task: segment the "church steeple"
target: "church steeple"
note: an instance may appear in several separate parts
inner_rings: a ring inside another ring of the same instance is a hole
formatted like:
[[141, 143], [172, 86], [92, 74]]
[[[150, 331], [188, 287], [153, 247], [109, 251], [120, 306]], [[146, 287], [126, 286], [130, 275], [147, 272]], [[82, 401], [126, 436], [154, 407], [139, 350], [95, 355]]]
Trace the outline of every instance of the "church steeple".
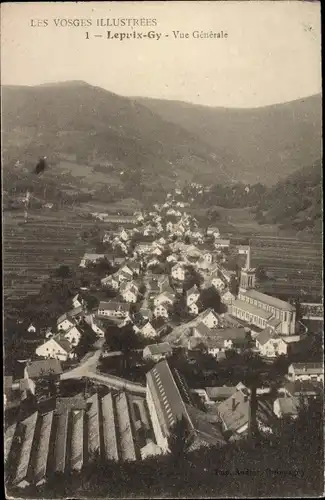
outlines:
[[239, 292], [243, 293], [250, 289], [256, 288], [255, 287], [255, 275], [256, 269], [251, 267], [251, 258], [250, 247], [247, 251], [246, 256], [246, 262], [245, 267], [241, 270], [240, 281]]

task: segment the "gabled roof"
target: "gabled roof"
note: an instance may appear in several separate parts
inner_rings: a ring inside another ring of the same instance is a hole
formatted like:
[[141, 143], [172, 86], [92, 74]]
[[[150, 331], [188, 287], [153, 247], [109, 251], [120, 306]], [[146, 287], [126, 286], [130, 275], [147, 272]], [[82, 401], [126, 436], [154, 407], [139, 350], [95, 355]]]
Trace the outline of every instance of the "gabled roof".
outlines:
[[31, 361], [26, 365], [26, 369], [28, 373], [29, 378], [37, 378], [52, 375], [60, 375], [62, 372], [62, 368], [61, 364], [59, 360], [50, 358], [51, 359]]
[[205, 387], [205, 390], [210, 399], [216, 399], [214, 400], [223, 399], [227, 399], [237, 392], [237, 390], [236, 386], [222, 386], [220, 387]]
[[61, 334], [59, 335], [54, 337], [50, 340], [54, 340], [67, 354], [71, 352], [73, 348], [72, 344], [69, 341], [69, 340], [62, 335]]
[[149, 354], [155, 355], [162, 354], [171, 353], [173, 349], [171, 345], [169, 343], [165, 342], [166, 343], [153, 344], [146, 346], [146, 349], [151, 353]]
[[282, 310], [289, 311], [295, 311], [295, 306], [294, 306], [288, 302], [286, 302], [275, 297], [265, 294], [253, 289], [252, 289], [245, 292], [245, 296], [249, 297], [255, 300], [259, 301], [268, 305]]
[[258, 335], [256, 338], [256, 339], [260, 345], [264, 345], [270, 340], [275, 337], [275, 335], [273, 331], [269, 328], [267, 327], [260, 333]]
[[287, 380], [283, 386], [291, 396], [308, 395], [317, 395], [323, 393], [323, 384], [322, 382], [307, 380], [302, 381], [298, 380], [294, 382], [288, 381]]
[[310, 374], [320, 374], [324, 373], [324, 368], [322, 364], [320, 363], [316, 363], [310, 362], [302, 363], [296, 362], [298, 363], [292, 363], [291, 365], [296, 375], [302, 375], [307, 373]]
[[193, 294], [200, 294], [200, 292], [196, 284], [193, 287], [186, 291], [186, 296], [188, 297], [192, 295]]
[[273, 313], [260, 308], [240, 299], [235, 299], [232, 305], [233, 307], [237, 307], [243, 311], [247, 312], [253, 315], [261, 318], [267, 320], [271, 319], [273, 315]]
[[[249, 423], [250, 402], [249, 397], [249, 391], [242, 389], [233, 394], [232, 396], [218, 405], [218, 413], [222, 419], [227, 430], [235, 432], [244, 426]], [[275, 417], [271, 405], [258, 399], [256, 415], [257, 419], [264, 424], [271, 426], [275, 421]]]
[[299, 398], [297, 397], [280, 397], [275, 401], [278, 401], [279, 407], [280, 410], [282, 415], [286, 415], [290, 416], [294, 415], [298, 415], [299, 409]]
[[111, 302], [101, 301], [99, 304], [98, 309], [113, 310], [119, 310], [123, 311], [128, 312], [130, 308], [130, 305], [126, 303], [122, 302], [112, 301]]

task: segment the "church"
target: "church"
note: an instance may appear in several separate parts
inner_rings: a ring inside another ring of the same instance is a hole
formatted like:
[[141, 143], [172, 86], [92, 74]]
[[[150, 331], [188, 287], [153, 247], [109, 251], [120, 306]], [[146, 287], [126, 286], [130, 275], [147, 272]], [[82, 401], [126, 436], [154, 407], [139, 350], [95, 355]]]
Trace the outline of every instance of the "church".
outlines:
[[247, 249], [247, 255], [245, 267], [241, 271], [239, 291], [237, 297], [230, 306], [230, 314], [235, 317], [261, 329], [268, 328], [274, 332], [281, 335], [294, 335], [296, 328], [296, 311], [295, 306], [287, 302], [260, 292], [255, 289], [255, 285], [256, 269], [251, 267], [250, 256], [250, 249]]

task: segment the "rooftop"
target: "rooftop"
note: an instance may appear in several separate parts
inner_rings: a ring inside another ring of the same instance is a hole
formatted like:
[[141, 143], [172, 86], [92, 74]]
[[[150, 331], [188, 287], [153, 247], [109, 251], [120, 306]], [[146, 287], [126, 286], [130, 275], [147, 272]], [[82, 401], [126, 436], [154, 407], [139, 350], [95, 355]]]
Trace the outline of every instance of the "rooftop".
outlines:
[[295, 307], [291, 304], [275, 297], [268, 295], [253, 289], [252, 289], [245, 292], [245, 296], [249, 297], [255, 300], [259, 301], [272, 307], [274, 307], [282, 310], [291, 311], [295, 311]]
[[297, 362], [299, 363], [292, 363], [292, 365], [291, 365], [294, 370], [296, 375], [308, 373], [309, 374], [315, 374], [324, 373], [324, 368], [322, 364], [320, 363], [313, 363], [311, 362], [301, 363]]
[[152, 355], [163, 354], [168, 353], [173, 351], [172, 347], [169, 343], [165, 342], [163, 343], [147, 345], [145, 349], [149, 350], [149, 351]]
[[247, 302], [240, 299], [235, 299], [232, 304], [232, 307], [236, 307], [240, 309], [253, 315], [263, 319], [268, 320], [273, 316], [273, 313], [259, 308]]
[[47, 376], [52, 375], [60, 375], [62, 372], [62, 367], [60, 361], [55, 359], [47, 359], [43, 360], [30, 361], [26, 366], [29, 378], [35, 378]]
[[121, 310], [127, 312], [129, 311], [130, 307], [130, 305], [126, 303], [122, 302], [118, 302], [114, 301], [109, 302], [101, 301], [99, 304], [98, 309], [113, 310]]

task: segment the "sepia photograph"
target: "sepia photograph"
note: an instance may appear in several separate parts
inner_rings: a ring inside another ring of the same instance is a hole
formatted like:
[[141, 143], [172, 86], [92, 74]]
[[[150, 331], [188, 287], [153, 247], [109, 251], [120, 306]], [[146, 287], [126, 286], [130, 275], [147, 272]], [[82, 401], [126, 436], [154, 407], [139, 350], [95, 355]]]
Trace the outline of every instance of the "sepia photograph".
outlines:
[[321, 16], [319, 1], [229, 1], [37, 2], [4, 2], [1, 7], [1, 112], [2, 231], [4, 467], [6, 496], [13, 499], [282, 498], [324, 496], [324, 367]]

